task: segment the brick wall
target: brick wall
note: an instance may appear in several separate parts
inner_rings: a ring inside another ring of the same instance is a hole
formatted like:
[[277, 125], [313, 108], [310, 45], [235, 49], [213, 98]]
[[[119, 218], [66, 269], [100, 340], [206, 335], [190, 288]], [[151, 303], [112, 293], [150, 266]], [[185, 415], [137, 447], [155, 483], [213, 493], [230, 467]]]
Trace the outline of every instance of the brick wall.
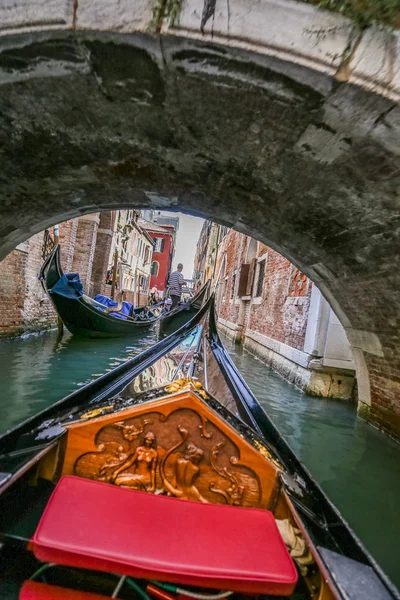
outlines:
[[91, 280], [91, 288], [90, 295], [94, 297], [98, 294], [105, 294], [106, 288], [106, 276], [112, 240], [112, 231], [111, 227], [112, 215], [111, 211], [107, 211], [102, 213], [101, 212], [99, 226], [97, 232], [96, 243], [93, 261]]
[[238, 283], [240, 266], [244, 262], [245, 258], [247, 237], [231, 229], [222, 241], [220, 254], [225, 253], [225, 262], [226, 260], [225, 273], [221, 277], [221, 288], [219, 298], [219, 315], [220, 317], [233, 323], [237, 323], [239, 317], [240, 301], [237, 295]]
[[255, 298], [259, 272], [255, 265], [253, 287], [252, 285], [253, 298], [243, 301], [238, 295], [238, 289], [241, 265], [245, 263], [250, 263], [249, 250], [251, 238], [235, 231], [231, 230], [225, 237], [221, 245], [220, 256], [224, 253], [226, 263], [225, 274], [221, 281], [218, 300], [218, 311], [219, 317], [242, 329], [240, 335], [244, 337], [246, 330], [250, 329], [300, 350], [304, 348], [305, 337], [312, 284], [308, 278], [283, 257], [264, 244], [258, 242], [256, 255], [258, 259], [265, 259], [265, 270], [262, 288], [262, 295]]
[[25, 273], [25, 285], [23, 303], [23, 327], [25, 332], [30, 331], [38, 331], [55, 326], [57, 321], [55, 312], [48, 296], [44, 291], [37, 277], [43, 261], [42, 253], [43, 243], [43, 233], [40, 233], [30, 238], [27, 244], [28, 248], [28, 253], [26, 254]]
[[[41, 231], [8, 255], [0, 264], [0, 337], [4, 337], [22, 334], [27, 332], [40, 331], [56, 326], [57, 322], [56, 314], [50, 301], [37, 278], [38, 273], [43, 262], [42, 253], [44, 234]], [[59, 238], [61, 249], [61, 262], [65, 273], [75, 270], [79, 272], [85, 287], [85, 291], [90, 293], [90, 280], [92, 273], [92, 265], [97, 255], [96, 268], [93, 272], [92, 282], [93, 286], [103, 279], [103, 270], [106, 266], [111, 241], [108, 241], [109, 235], [101, 236], [97, 239], [98, 215], [71, 220], [60, 224], [59, 229]]]
[[62, 267], [65, 272], [72, 272], [72, 267], [74, 254], [79, 221], [79, 219], [77, 218], [62, 223], [59, 227], [59, 240], [61, 248], [61, 263]]
[[[248, 328], [303, 351], [305, 337], [312, 284], [305, 275], [300, 272], [297, 268], [279, 254], [263, 244], [258, 244], [258, 257], [264, 257], [266, 262], [263, 289], [259, 304], [252, 303]], [[257, 280], [257, 270], [255, 274]]]
[[23, 322], [23, 303], [25, 284], [25, 272], [26, 252], [15, 250], [4, 259], [0, 264], [0, 336], [5, 336], [19, 333]]
[[[364, 404], [359, 405], [359, 413], [363, 416], [373, 420], [378, 427], [383, 429], [395, 438], [400, 439], [400, 417], [398, 411], [398, 406], [400, 395], [400, 361], [397, 356], [395, 348], [386, 347], [385, 350], [385, 357], [375, 356], [369, 353], [365, 353], [366, 364], [368, 369], [370, 382], [371, 398], [371, 407]], [[390, 360], [390, 366], [386, 363]]]
[[39, 331], [56, 325], [56, 315], [50, 301], [37, 278], [42, 262], [43, 233], [39, 233], [31, 238], [18, 249], [9, 254], [0, 264], [0, 301], [1, 305], [0, 318], [0, 336], [5, 337], [33, 331]]
[[81, 217], [80, 216], [76, 236], [75, 248], [72, 265], [72, 272], [79, 272], [85, 294], [90, 295], [91, 291], [90, 287], [93, 261], [96, 247], [97, 232], [99, 223], [99, 214], [98, 214]]

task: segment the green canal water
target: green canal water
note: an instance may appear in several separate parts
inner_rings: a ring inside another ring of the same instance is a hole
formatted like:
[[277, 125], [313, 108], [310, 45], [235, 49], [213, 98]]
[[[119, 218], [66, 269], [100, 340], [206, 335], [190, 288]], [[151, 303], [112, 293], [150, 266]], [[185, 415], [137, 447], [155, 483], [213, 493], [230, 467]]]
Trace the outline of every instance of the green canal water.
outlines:
[[[338, 401], [308, 397], [284, 381], [257, 359], [226, 341], [227, 346], [236, 364], [257, 397], [292, 448], [311, 472], [394, 583], [400, 588], [399, 550], [400, 530], [400, 446], [356, 417], [354, 406]], [[88, 340], [67, 335], [57, 344], [55, 331], [36, 336], [0, 342], [0, 432], [4, 432], [14, 425], [155, 343], [156, 333], [150, 332], [137, 339], [123, 340]]]

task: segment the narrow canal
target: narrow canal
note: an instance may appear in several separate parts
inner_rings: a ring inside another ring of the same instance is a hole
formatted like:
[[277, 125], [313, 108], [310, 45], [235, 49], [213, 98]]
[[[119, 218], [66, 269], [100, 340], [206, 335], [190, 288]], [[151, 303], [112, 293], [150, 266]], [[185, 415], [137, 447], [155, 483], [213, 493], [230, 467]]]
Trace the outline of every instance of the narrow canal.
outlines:
[[[255, 394], [293, 449], [315, 477], [367, 547], [396, 585], [400, 588], [400, 579], [398, 545], [400, 538], [400, 514], [398, 510], [398, 500], [400, 496], [400, 446], [356, 417], [354, 407], [340, 401], [319, 399], [306, 396], [280, 378], [253, 356], [225, 340], [235, 362]], [[58, 344], [55, 331], [36, 336], [0, 342], [0, 433], [56, 401], [75, 389], [130, 358], [156, 341], [156, 333], [151, 331], [135, 341], [130, 339], [128, 346], [125, 340], [90, 340], [65, 335]]]

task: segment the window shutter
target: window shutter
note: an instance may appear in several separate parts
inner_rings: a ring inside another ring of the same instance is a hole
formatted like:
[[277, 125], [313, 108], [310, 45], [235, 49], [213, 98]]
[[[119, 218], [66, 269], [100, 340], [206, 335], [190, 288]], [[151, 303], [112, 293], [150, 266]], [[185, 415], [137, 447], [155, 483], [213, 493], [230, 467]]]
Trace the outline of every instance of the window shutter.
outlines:
[[247, 289], [248, 279], [249, 276], [250, 264], [245, 263], [247, 264], [242, 264], [241, 267], [239, 278], [239, 282], [238, 291], [237, 295], [240, 297], [247, 295], [246, 293]]
[[161, 238], [160, 251], [161, 252], [163, 252], [165, 243], [165, 239], [163, 238]]
[[257, 259], [253, 258], [251, 261], [249, 268], [249, 273], [247, 281], [246, 293], [244, 294], [247, 296], [251, 296], [252, 294], [252, 290], [254, 281], [254, 277], [257, 263]]

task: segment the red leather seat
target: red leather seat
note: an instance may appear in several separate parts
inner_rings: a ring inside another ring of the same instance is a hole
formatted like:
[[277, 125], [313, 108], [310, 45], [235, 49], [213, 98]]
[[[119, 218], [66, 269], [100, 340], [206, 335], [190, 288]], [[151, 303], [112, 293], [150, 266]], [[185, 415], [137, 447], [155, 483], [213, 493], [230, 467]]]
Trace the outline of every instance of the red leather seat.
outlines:
[[107, 600], [107, 597], [91, 593], [77, 591], [57, 586], [49, 585], [29, 580], [24, 583], [19, 596], [19, 600]]
[[273, 515], [268, 511], [194, 502], [133, 491], [108, 484], [71, 476], [61, 478], [49, 501], [33, 538], [33, 551], [38, 559], [59, 564], [122, 574], [139, 578], [256, 594], [291, 595], [297, 580], [297, 572], [277, 528]]

